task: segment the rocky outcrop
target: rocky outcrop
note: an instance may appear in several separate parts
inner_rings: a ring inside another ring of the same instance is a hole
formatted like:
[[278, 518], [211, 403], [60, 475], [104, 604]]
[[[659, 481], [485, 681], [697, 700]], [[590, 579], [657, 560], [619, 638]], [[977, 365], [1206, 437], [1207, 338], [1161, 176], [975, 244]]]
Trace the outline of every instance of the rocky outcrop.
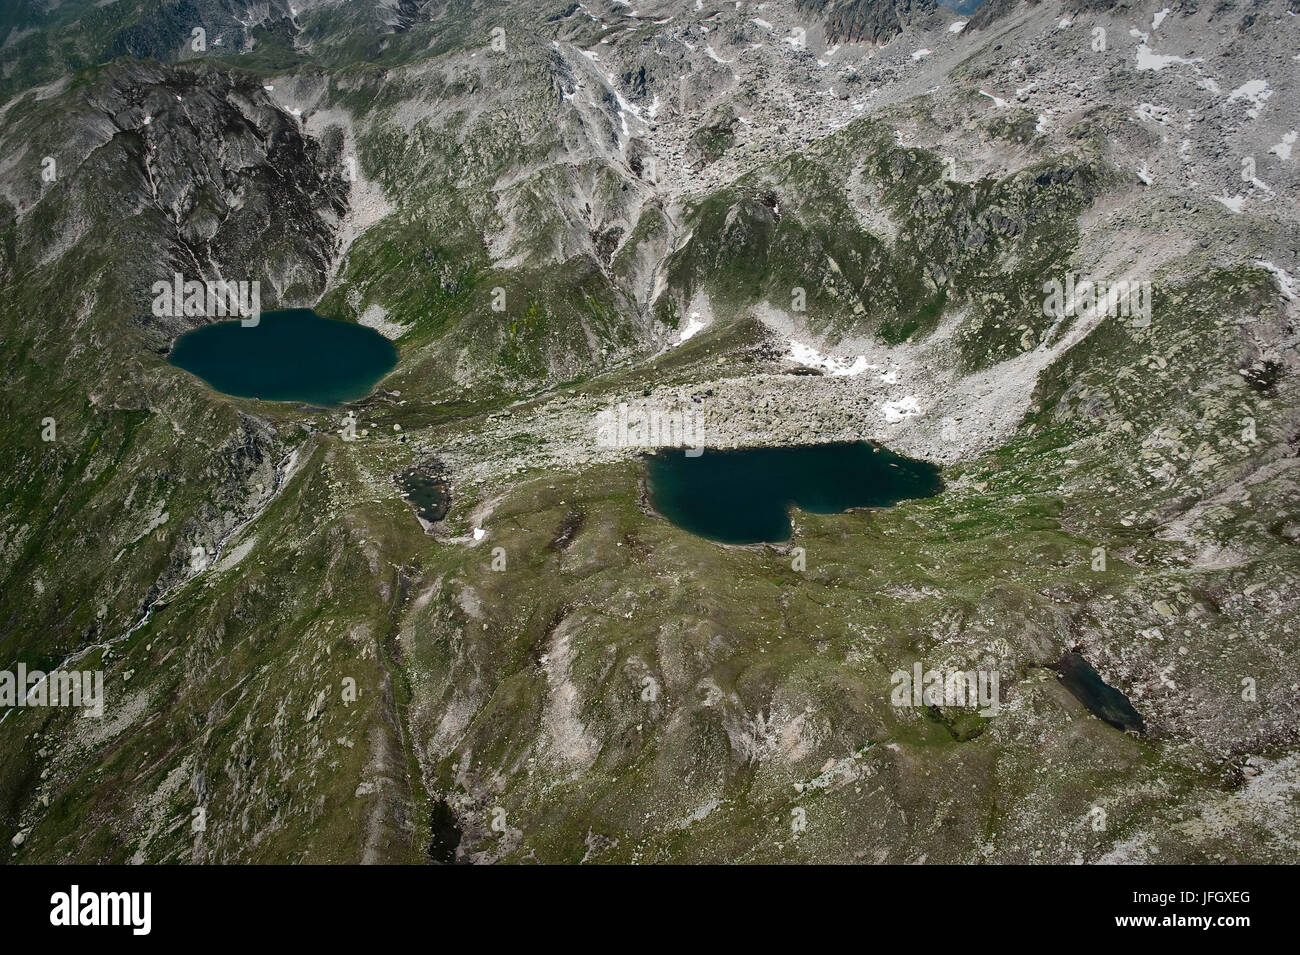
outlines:
[[911, 20], [933, 12], [936, 8], [935, 0], [798, 0], [799, 7], [819, 15], [823, 18], [827, 40], [833, 43], [844, 42], [882, 44], [896, 37]]

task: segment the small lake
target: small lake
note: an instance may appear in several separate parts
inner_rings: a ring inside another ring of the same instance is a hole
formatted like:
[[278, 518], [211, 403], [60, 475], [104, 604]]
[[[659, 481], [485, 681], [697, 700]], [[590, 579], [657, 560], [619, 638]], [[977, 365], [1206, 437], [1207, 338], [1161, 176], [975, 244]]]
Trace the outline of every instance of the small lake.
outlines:
[[446, 478], [438, 464], [410, 468], [395, 476], [395, 481], [401, 489], [403, 496], [414, 508], [422, 523], [432, 523], [442, 520], [449, 510], [450, 496]]
[[262, 313], [258, 325], [246, 328], [237, 320], [205, 325], [178, 338], [168, 359], [170, 363], [190, 372], [221, 392], [238, 397], [332, 405], [366, 396], [397, 361], [397, 346], [374, 330], [355, 323], [327, 319], [306, 308]]
[[1104, 681], [1092, 665], [1079, 653], [1070, 651], [1049, 668], [1056, 672], [1061, 682], [1091, 713], [1117, 729], [1140, 734], [1145, 732], [1144, 720], [1136, 710], [1127, 696]]
[[699, 457], [689, 457], [679, 448], [647, 457], [648, 484], [652, 506], [673, 524], [699, 536], [730, 545], [788, 541], [792, 532], [789, 510], [792, 506], [816, 514], [838, 513], [853, 508], [889, 506], [906, 499], [932, 496], [942, 489], [938, 466], [902, 457], [864, 441], [816, 445], [705, 451]]

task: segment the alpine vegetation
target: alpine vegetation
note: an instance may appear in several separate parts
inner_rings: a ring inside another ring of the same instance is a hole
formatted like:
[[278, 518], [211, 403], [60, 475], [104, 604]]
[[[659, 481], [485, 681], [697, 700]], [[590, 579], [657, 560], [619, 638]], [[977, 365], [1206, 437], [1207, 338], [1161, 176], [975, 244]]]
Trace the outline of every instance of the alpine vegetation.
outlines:
[[981, 716], [997, 716], [1000, 707], [999, 684], [1000, 677], [997, 671], [924, 669], [922, 663], [916, 662], [911, 671], [900, 669], [891, 674], [891, 703], [897, 707], [943, 706], [976, 709]]
[[1114, 281], [1075, 277], [1072, 273], [1066, 275], [1064, 282], [1053, 278], [1043, 285], [1043, 290], [1047, 295], [1043, 302], [1043, 314], [1054, 319], [1078, 316], [1087, 319], [1092, 318], [1123, 317], [1133, 329], [1147, 328], [1151, 324], [1152, 306], [1152, 283], [1148, 280], [1124, 279]]

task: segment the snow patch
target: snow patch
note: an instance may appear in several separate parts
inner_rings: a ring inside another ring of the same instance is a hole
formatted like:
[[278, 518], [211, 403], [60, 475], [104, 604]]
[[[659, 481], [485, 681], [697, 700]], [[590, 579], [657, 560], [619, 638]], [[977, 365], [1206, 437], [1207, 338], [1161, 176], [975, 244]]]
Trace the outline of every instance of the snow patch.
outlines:
[[1287, 300], [1294, 301], [1300, 300], [1300, 282], [1293, 278], [1285, 271], [1271, 262], [1264, 260], [1255, 260], [1255, 264], [1271, 272], [1277, 280], [1280, 292]]
[[681, 329], [678, 344], [683, 343], [693, 337], [708, 326], [708, 323], [702, 319], [699, 312], [691, 312], [685, 327]]
[[869, 365], [865, 356], [860, 355], [853, 358], [836, 358], [822, 355], [815, 349], [792, 339], [789, 343], [791, 348], [787, 359], [803, 366], [822, 369], [833, 376], [856, 376], [874, 366]]
[[916, 397], [910, 395], [896, 400], [884, 402], [881, 407], [887, 423], [892, 424], [900, 423], [909, 417], [916, 416], [921, 413]]
[[1190, 65], [1201, 62], [1202, 58], [1189, 59], [1171, 55], [1164, 55], [1156, 53], [1148, 46], [1143, 35], [1143, 42], [1138, 46], [1136, 56], [1136, 70], [1140, 72], [1145, 71], [1158, 71], [1172, 64], [1181, 64]]
[[1247, 117], [1256, 118], [1263, 105], [1273, 94], [1266, 80], [1257, 79], [1246, 82], [1233, 91], [1229, 96], [1227, 102], [1231, 103], [1239, 99], [1249, 102], [1250, 106], [1247, 110]]
[[1287, 161], [1291, 159], [1292, 148], [1297, 140], [1297, 131], [1293, 130], [1283, 136], [1280, 142], [1269, 148], [1268, 152], [1276, 154], [1282, 160]]

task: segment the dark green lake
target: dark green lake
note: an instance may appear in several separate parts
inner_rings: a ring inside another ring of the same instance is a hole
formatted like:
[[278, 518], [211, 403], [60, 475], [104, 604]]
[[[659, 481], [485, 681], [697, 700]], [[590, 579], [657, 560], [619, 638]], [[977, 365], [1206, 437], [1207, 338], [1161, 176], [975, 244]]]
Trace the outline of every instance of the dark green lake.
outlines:
[[262, 313], [258, 325], [244, 328], [238, 319], [207, 325], [185, 334], [176, 341], [168, 361], [193, 374], [228, 395], [278, 401], [298, 401], [329, 405], [364, 397], [397, 362], [398, 352], [393, 343], [372, 329], [353, 323], [327, 319], [306, 308]]
[[450, 497], [445, 477], [439, 469], [417, 466], [395, 476], [396, 482], [403, 492], [403, 496], [412, 504], [420, 518], [431, 523], [441, 520], [445, 517], [449, 509]]
[[680, 449], [657, 453], [647, 459], [648, 484], [652, 506], [670, 522], [698, 536], [730, 544], [786, 541], [792, 532], [789, 510], [792, 506], [817, 514], [839, 513], [851, 508], [888, 506], [905, 499], [933, 496], [943, 489], [937, 466], [909, 459], [862, 441], [830, 444], [716, 451], [707, 449], [699, 457], [689, 457]]
[[1062, 683], [1092, 713], [1109, 724], [1126, 732], [1145, 733], [1144, 721], [1127, 696], [1104, 681], [1092, 665], [1079, 653], [1072, 651], [1066, 653], [1058, 662], [1048, 668], [1055, 670]]

